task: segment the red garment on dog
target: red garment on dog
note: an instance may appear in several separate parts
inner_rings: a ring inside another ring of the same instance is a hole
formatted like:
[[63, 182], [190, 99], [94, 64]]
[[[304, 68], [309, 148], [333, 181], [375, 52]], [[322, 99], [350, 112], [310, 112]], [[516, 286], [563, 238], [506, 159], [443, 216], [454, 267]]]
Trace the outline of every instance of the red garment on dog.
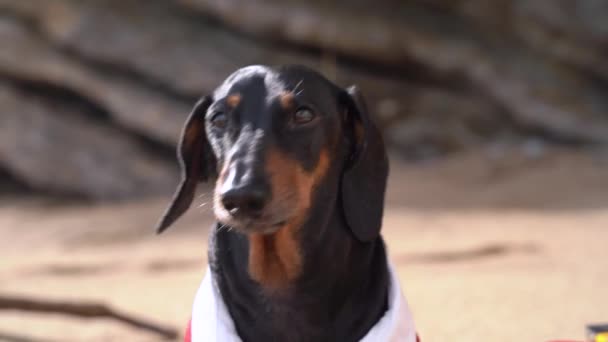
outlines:
[[184, 342], [191, 342], [191, 320], [189, 320], [186, 331], [184, 338]]

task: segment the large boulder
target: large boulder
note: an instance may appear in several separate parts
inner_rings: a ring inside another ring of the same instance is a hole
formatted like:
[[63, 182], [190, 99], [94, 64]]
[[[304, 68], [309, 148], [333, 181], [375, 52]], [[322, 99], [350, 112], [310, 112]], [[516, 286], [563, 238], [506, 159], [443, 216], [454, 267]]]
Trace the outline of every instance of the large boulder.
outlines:
[[[32, 188], [79, 194], [93, 198], [120, 198], [162, 192], [175, 182], [173, 149], [191, 105], [236, 69], [246, 65], [297, 63], [314, 67], [344, 86], [356, 84], [361, 88], [391, 150], [413, 159], [435, 157], [499, 139], [533, 137], [555, 143], [583, 146], [608, 143], [608, 70], [605, 61], [608, 51], [607, 6], [601, 1], [574, 2], [565, 0], [516, 1], [380, 0], [370, 7], [368, 1], [190, 0], [165, 1], [109, 0], [0, 0], [0, 73], [3, 143], [13, 138], [20, 142], [2, 145], [0, 169], [14, 180]], [[90, 148], [90, 164], [83, 165], [79, 155]], [[66, 160], [60, 165], [50, 161], [64, 150]], [[90, 171], [96, 165], [112, 177]], [[69, 122], [87, 134], [69, 131]], [[15, 135], [14, 129], [27, 129], [28, 135]], [[37, 135], [46, 146], [33, 144]], [[101, 136], [113, 143], [101, 144]]]
[[0, 104], [2, 111], [0, 118], [0, 161], [10, 174], [17, 176], [30, 187], [50, 192], [102, 199], [122, 199], [145, 195], [169, 193], [177, 180], [177, 169], [156, 156], [156, 152], [137, 139], [107, 124], [101, 120], [84, 115], [89, 109], [76, 105], [67, 105], [50, 98], [31, 95], [19, 86], [0, 83]]

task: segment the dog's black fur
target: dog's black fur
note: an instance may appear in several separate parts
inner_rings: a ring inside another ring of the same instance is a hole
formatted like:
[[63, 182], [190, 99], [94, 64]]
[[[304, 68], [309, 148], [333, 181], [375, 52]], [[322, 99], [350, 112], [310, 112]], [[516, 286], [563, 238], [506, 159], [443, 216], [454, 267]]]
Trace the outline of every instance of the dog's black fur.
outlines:
[[[386, 312], [389, 280], [385, 248], [380, 233], [388, 167], [388, 161], [380, 133], [370, 119], [361, 96], [355, 88], [342, 89], [312, 70], [299, 66], [268, 67], [252, 66], [238, 70], [210, 95], [197, 103], [185, 127], [178, 152], [183, 178], [172, 203], [159, 226], [160, 233], [190, 207], [197, 183], [219, 174], [215, 194], [215, 211], [219, 221], [212, 232], [209, 254], [210, 265], [218, 287], [242, 341], [359, 341]], [[273, 236], [272, 245], [261, 244], [265, 257], [278, 259], [275, 271], [255, 276], [252, 267], [262, 267], [253, 258], [253, 235], [263, 240]], [[226, 200], [228, 192], [237, 188], [241, 191], [236, 205]], [[271, 153], [281, 156], [283, 163], [272, 162]], [[288, 230], [288, 238], [278, 238], [282, 230]], [[283, 173], [293, 172], [297, 177], [287, 177]], [[281, 253], [292, 257], [280, 259]]]

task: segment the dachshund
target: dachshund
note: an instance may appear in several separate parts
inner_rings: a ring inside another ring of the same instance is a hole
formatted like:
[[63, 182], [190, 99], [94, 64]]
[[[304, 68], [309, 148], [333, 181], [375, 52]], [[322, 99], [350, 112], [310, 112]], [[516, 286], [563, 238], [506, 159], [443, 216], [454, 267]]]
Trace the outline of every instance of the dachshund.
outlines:
[[216, 219], [210, 239], [208, 272], [195, 300], [191, 328], [193, 341], [337, 341], [416, 341], [416, 334], [409, 310], [389, 261], [384, 243], [380, 234], [389, 166], [387, 154], [380, 131], [372, 120], [359, 90], [355, 87], [341, 88], [312, 69], [295, 65], [272, 67], [256, 65], [237, 70], [209, 95], [202, 97], [194, 107], [184, 127], [177, 154], [181, 168], [182, 178], [172, 202], [158, 225], [157, 232], [165, 230], [191, 206], [198, 183], [215, 179], [213, 209]]

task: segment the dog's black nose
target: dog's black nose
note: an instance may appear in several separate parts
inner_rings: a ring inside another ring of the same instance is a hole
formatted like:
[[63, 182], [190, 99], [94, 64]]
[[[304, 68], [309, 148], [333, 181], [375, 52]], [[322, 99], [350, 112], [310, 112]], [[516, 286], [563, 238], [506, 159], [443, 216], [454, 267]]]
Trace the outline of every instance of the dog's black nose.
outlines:
[[248, 185], [230, 189], [223, 193], [221, 198], [223, 206], [232, 215], [236, 217], [259, 217], [265, 206], [269, 196], [268, 192], [260, 187], [256, 187], [252, 185]]

